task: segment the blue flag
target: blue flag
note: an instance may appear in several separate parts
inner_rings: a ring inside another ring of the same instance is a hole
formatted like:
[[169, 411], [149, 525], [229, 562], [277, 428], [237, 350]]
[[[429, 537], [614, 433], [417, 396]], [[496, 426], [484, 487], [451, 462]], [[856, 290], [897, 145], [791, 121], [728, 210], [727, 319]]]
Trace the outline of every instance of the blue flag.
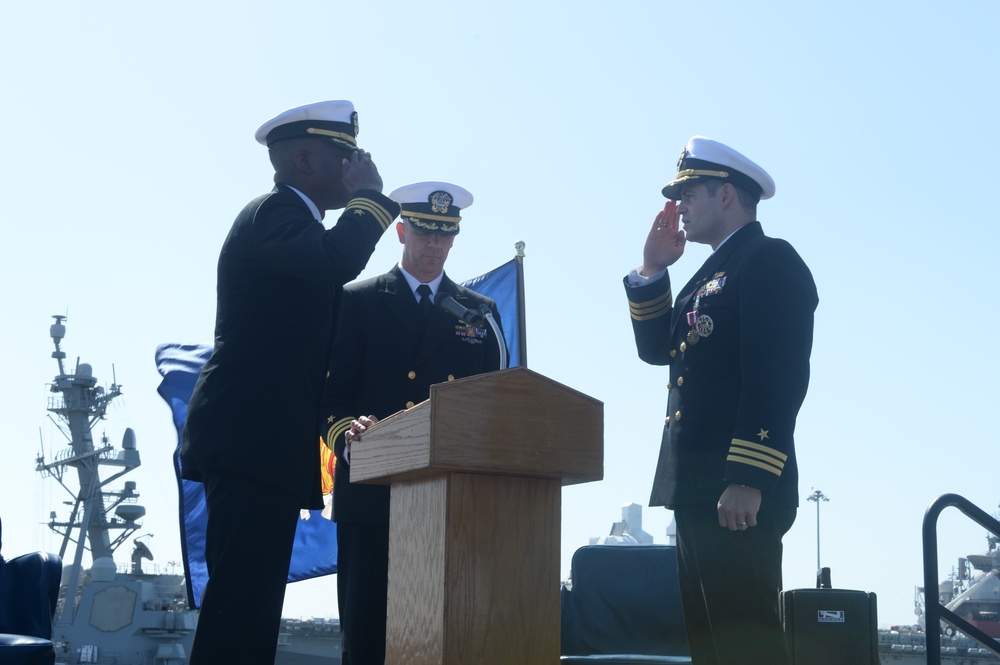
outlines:
[[510, 367], [524, 365], [524, 341], [521, 337], [523, 309], [518, 299], [518, 268], [516, 258], [487, 273], [463, 282], [463, 286], [495, 301], [499, 312], [507, 345]]
[[[163, 378], [157, 391], [171, 408], [179, 442], [173, 456], [174, 467], [178, 484], [182, 554], [186, 578], [189, 606], [198, 608], [208, 579], [205, 551], [207, 513], [203, 484], [181, 478], [180, 443], [188, 408], [188, 402], [201, 369], [210, 356], [213, 348], [203, 345], [162, 344], [158, 347], [155, 356], [157, 368]], [[337, 557], [336, 524], [328, 519], [321, 510], [303, 511], [297, 527], [288, 577], [289, 582], [335, 573]], [[316, 455], [320, 455], [319, 440]]]
[[[161, 344], [156, 351], [156, 366], [163, 378], [157, 391], [171, 408], [178, 439], [173, 458], [178, 487], [182, 553], [190, 607], [197, 608], [208, 580], [205, 550], [207, 513], [203, 484], [181, 478], [180, 444], [190, 397], [202, 367], [212, 354], [212, 347], [204, 345]], [[464, 286], [495, 301], [503, 325], [508, 351], [510, 367], [525, 365], [523, 305], [519, 300], [519, 266], [515, 258], [493, 270], [464, 282]], [[320, 510], [304, 511], [297, 527], [288, 577], [288, 581], [292, 582], [335, 573], [337, 556], [336, 525]], [[323, 473], [332, 476], [332, 469], [325, 469]], [[317, 455], [321, 451], [317, 440]]]

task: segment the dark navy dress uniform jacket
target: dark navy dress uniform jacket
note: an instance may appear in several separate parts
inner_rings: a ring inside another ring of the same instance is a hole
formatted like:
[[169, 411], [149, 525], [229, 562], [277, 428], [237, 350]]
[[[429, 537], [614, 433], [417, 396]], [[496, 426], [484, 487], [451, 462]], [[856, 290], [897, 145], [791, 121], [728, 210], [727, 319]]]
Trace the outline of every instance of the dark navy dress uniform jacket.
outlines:
[[[334, 344], [324, 408], [325, 439], [337, 455], [334, 488], [334, 519], [338, 522], [378, 523], [389, 525], [389, 486], [350, 484], [350, 465], [343, 462], [344, 436], [352, 419], [369, 415], [384, 418], [428, 399], [431, 385], [500, 369], [498, 341], [489, 327], [477, 330], [461, 323], [453, 316], [436, 307], [432, 308], [425, 332], [416, 298], [397, 265], [386, 274], [345, 287], [340, 322]], [[483, 304], [488, 305], [499, 325], [500, 321], [494, 301], [455, 283], [445, 275], [439, 287], [439, 293], [449, 293], [461, 306], [476, 310]]]
[[287, 186], [277, 185], [273, 191], [249, 203], [239, 214], [221, 250], [218, 266], [217, 313], [213, 354], [200, 374], [190, 399], [181, 452], [183, 478], [202, 481], [207, 472], [229, 473], [247, 481], [250, 492], [254, 481], [266, 482], [301, 497], [303, 507], [322, 508], [318, 420], [341, 287], [361, 273], [381, 236], [399, 212], [399, 206], [377, 191], [359, 190], [344, 210], [335, 226], [328, 230], [315, 219], [303, 199]]
[[[807, 390], [814, 315], [818, 300], [815, 284], [806, 265], [787, 241], [766, 237], [757, 221], [738, 229], [704, 264], [673, 300], [669, 277], [638, 287], [626, 286], [639, 357], [650, 364], [670, 366], [668, 405], [650, 505], [669, 507], [717, 502], [727, 484], [734, 483], [759, 488], [766, 501], [798, 506], [798, 473], [793, 436], [796, 418]], [[688, 342], [688, 335], [698, 336], [694, 343]]]

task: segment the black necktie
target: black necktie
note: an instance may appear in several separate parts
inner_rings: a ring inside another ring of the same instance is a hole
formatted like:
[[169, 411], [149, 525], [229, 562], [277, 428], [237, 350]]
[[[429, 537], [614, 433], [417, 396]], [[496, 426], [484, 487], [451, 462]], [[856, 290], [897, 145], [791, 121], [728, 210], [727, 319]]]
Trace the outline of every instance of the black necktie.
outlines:
[[432, 307], [431, 290], [428, 284], [420, 284], [417, 289], [417, 292], [420, 296], [419, 305], [422, 319], [425, 323], [429, 317]]

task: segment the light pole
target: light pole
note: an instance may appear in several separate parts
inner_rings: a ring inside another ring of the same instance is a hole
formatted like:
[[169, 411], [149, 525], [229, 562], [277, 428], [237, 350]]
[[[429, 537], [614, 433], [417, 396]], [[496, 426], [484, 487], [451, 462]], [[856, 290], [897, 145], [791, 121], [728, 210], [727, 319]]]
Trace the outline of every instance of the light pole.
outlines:
[[824, 495], [821, 491], [817, 490], [807, 498], [807, 500], [816, 502], [817, 516], [817, 521], [816, 525], [817, 531], [817, 572], [821, 570], [820, 555], [820, 501], [829, 501], [829, 498]]

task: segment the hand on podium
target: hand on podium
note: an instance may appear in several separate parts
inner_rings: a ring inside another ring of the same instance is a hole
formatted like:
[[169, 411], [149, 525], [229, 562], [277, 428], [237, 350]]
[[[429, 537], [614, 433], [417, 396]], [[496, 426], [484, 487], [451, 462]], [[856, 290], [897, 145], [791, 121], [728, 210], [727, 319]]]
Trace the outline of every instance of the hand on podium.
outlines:
[[350, 429], [345, 432], [345, 462], [350, 465], [350, 454], [352, 443], [360, 442], [365, 431], [369, 428], [373, 426], [378, 422], [378, 418], [372, 414], [368, 416], [360, 416], [358, 419], [352, 420]]

